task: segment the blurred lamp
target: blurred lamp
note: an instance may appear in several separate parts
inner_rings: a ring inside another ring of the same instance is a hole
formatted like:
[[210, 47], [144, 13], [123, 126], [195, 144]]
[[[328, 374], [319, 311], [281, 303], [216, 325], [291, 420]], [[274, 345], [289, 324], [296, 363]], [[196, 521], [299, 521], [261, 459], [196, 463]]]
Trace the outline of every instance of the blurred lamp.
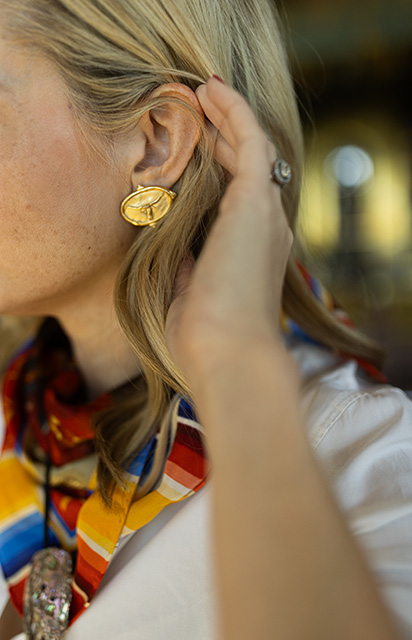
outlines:
[[373, 178], [374, 172], [374, 165], [372, 159], [369, 154], [358, 146], [350, 145], [337, 148], [328, 155], [325, 162], [327, 172], [332, 174], [341, 187], [347, 188], [356, 189], [366, 183]]

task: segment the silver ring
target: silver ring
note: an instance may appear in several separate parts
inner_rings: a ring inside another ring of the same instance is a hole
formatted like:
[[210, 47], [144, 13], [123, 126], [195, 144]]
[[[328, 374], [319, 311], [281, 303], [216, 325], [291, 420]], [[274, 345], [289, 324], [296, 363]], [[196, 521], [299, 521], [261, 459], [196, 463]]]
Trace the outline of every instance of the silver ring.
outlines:
[[278, 159], [272, 164], [272, 169], [270, 175], [270, 179], [277, 184], [282, 188], [291, 181], [292, 177], [292, 171], [291, 167], [287, 162], [282, 159]]

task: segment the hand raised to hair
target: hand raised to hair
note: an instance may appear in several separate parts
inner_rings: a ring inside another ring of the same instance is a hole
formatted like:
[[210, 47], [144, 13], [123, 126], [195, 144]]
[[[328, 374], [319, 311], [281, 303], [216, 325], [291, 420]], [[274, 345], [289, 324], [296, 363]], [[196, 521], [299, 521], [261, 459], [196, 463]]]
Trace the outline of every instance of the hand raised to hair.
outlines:
[[169, 349], [174, 360], [191, 381], [199, 369], [256, 341], [276, 338], [284, 276], [293, 238], [282, 208], [279, 186], [270, 180], [270, 169], [276, 158], [276, 151], [263, 132], [246, 100], [234, 90], [212, 77], [197, 89], [196, 94], [207, 117], [218, 132], [214, 156], [233, 176], [221, 202], [218, 217], [196, 264], [189, 258], [182, 264], [176, 280], [176, 296], [169, 310], [166, 326], [166, 336]]
[[[167, 325], [167, 338], [172, 357], [188, 378], [196, 410], [207, 436], [207, 448], [214, 468], [212, 516], [222, 640], [248, 640], [254, 635], [262, 639], [283, 638], [376, 638], [400, 640], [400, 636], [384, 606], [365, 561], [354, 543], [315, 459], [302, 420], [299, 370], [279, 339], [277, 327], [285, 269], [293, 239], [283, 212], [279, 187], [269, 180], [270, 167], [275, 159], [275, 148], [269, 143], [243, 97], [214, 79], [196, 91], [206, 115], [219, 132], [215, 151], [217, 159], [233, 176], [222, 200], [219, 214], [197, 263], [186, 261], [177, 277], [177, 295], [170, 309]], [[345, 567], [345, 580], [336, 580], [336, 567]], [[325, 618], [325, 611], [334, 611], [334, 615]], [[297, 604], [302, 615], [295, 616]]]

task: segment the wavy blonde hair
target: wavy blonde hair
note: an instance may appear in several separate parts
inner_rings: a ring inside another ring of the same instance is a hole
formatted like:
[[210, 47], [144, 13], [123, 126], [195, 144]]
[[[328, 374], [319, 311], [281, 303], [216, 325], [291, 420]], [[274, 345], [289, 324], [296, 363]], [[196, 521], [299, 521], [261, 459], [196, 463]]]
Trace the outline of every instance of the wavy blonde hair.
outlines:
[[[294, 181], [282, 191], [283, 206], [293, 229], [298, 210], [302, 173], [303, 151], [301, 127], [277, 9], [271, 0], [5, 0], [10, 31], [20, 42], [38, 49], [55, 63], [66, 83], [80, 124], [98, 135], [106, 151], [113, 149], [116, 135], [130, 130], [147, 110], [164, 103], [164, 98], [151, 99], [152, 90], [165, 83], [182, 82], [193, 90], [215, 72], [246, 97], [267, 135], [293, 169]], [[112, 409], [96, 418], [96, 441], [99, 454], [98, 481], [103, 498], [109, 503], [113, 482], [122, 482], [122, 470], [131, 458], [147, 441], [167, 413], [172, 393], [191, 394], [186, 381], [170, 359], [165, 340], [165, 319], [171, 301], [174, 280], [179, 265], [189, 247], [198, 255], [216, 215], [225, 186], [223, 171], [214, 159], [202, 121], [192, 109], [202, 131], [200, 141], [179, 183], [179, 193], [172, 210], [155, 230], [141, 229], [124, 260], [116, 285], [115, 304], [121, 326], [143, 365], [145, 383], [118, 401]], [[379, 364], [382, 352], [367, 339], [340, 324], [313, 296], [291, 259], [286, 275], [283, 303], [284, 310], [301, 328], [317, 340], [333, 348], [353, 354]]]

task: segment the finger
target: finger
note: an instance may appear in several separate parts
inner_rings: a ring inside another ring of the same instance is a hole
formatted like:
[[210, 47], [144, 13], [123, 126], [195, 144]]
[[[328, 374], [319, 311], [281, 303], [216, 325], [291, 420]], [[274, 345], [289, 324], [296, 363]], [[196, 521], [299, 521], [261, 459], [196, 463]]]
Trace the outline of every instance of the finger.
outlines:
[[219, 81], [214, 78], [210, 78], [205, 86], [204, 84], [205, 89], [200, 90], [200, 96], [205, 91], [205, 106], [209, 108], [212, 116], [216, 119], [215, 123], [211, 117], [210, 119], [219, 130], [232, 147], [234, 149], [248, 137], [254, 137], [258, 132], [263, 133], [261, 128], [251, 108], [243, 96], [242, 96], [235, 90]]
[[209, 120], [220, 133], [231, 147], [233, 148], [235, 141], [232, 137], [230, 131], [228, 131], [224, 121], [224, 117], [219, 107], [208, 98], [206, 86], [204, 83], [196, 89], [196, 94], [203, 110], [206, 116]]
[[237, 157], [237, 174], [246, 179], [261, 182], [263, 176], [266, 181], [269, 177], [270, 166], [276, 157], [276, 151], [274, 146], [267, 138], [260, 126], [252, 110], [246, 101], [239, 93], [211, 77], [206, 86], [207, 98], [214, 106], [214, 117], [221, 113], [220, 130], [226, 140], [230, 141]]
[[211, 136], [215, 141], [214, 154], [216, 159], [232, 176], [235, 175], [236, 169], [236, 155], [234, 151], [219, 132], [216, 129], [212, 123], [206, 122], [206, 126]]

